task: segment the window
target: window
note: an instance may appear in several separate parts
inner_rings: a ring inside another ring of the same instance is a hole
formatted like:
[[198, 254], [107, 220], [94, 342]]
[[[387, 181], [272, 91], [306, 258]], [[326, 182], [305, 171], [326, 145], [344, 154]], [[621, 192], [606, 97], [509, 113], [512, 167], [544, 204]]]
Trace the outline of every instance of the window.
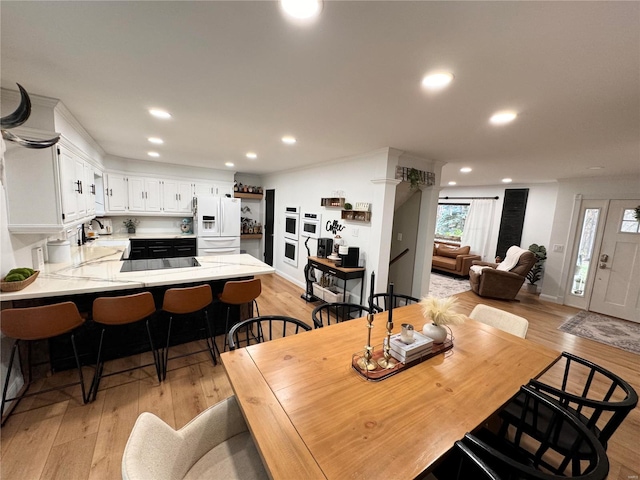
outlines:
[[460, 242], [464, 228], [465, 221], [469, 210], [470, 204], [438, 204], [436, 224], [435, 238], [441, 240]]
[[640, 221], [636, 220], [635, 213], [635, 209], [624, 209], [623, 217], [620, 228], [620, 232], [625, 233], [640, 233]]
[[585, 210], [577, 258], [574, 270], [573, 283], [571, 291], [573, 295], [585, 297], [585, 286], [592, 258], [599, 219], [600, 209], [594, 208], [589, 208]]

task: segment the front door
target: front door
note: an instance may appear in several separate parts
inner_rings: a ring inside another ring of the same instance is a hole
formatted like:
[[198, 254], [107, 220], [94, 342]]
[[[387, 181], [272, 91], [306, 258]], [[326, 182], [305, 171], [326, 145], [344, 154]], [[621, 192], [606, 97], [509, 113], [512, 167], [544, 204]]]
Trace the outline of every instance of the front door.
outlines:
[[596, 267], [596, 272], [590, 306], [588, 310], [640, 323], [640, 238], [639, 223], [635, 218], [635, 208], [639, 205], [639, 200], [612, 200], [609, 206], [603, 239]]

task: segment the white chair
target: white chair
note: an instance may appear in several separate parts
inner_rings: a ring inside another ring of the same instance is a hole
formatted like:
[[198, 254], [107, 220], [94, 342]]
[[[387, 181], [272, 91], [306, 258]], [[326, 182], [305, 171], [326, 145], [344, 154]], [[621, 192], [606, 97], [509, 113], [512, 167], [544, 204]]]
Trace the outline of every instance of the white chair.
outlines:
[[502, 310], [482, 304], [477, 304], [468, 317], [476, 320], [525, 339], [528, 328], [528, 321], [524, 318]]
[[176, 431], [156, 416], [147, 412], [142, 413], [138, 418], [129, 437], [122, 459], [122, 480], [159, 480], [232, 479], [267, 479], [268, 477], [239, 408], [234, 395], [202, 412], [182, 428]]

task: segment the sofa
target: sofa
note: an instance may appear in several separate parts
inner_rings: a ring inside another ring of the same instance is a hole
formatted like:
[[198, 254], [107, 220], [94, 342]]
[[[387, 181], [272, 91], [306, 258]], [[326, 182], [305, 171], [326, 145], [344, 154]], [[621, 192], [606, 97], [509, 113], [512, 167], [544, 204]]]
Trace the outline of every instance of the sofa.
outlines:
[[432, 270], [436, 270], [456, 275], [465, 277], [469, 275], [469, 270], [474, 260], [480, 261], [482, 256], [470, 254], [470, 246], [462, 246], [440, 243], [434, 243], [432, 262]]

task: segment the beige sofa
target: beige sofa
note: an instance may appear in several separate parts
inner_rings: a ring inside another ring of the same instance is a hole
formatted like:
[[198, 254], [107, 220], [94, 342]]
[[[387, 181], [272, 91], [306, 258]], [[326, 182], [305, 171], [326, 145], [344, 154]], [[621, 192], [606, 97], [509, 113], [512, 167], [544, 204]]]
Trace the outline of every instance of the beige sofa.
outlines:
[[432, 269], [461, 276], [468, 276], [470, 268], [474, 260], [481, 260], [481, 256], [470, 254], [470, 246], [459, 246], [441, 243], [435, 243], [433, 248]]

